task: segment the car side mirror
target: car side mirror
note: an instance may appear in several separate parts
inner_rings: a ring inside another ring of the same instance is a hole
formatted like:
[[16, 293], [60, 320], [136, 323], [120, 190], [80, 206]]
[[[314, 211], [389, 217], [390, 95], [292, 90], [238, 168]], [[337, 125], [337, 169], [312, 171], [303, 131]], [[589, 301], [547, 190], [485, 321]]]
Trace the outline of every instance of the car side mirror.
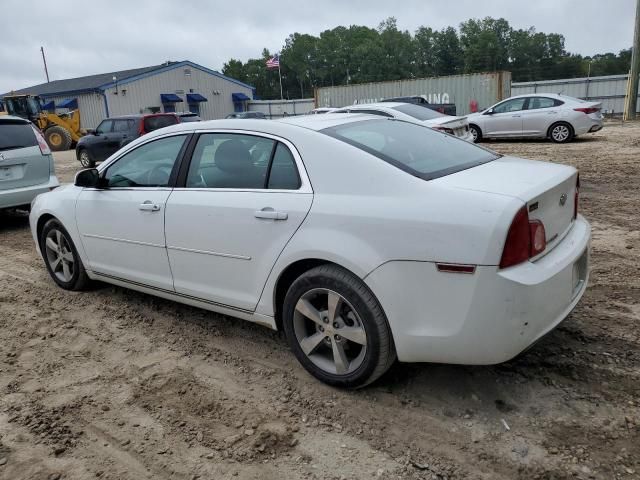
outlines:
[[88, 128], [87, 130], [86, 128], [86, 134], [91, 135], [95, 135], [96, 133], [95, 129]]
[[490, 115], [494, 114], [494, 112], [493, 108], [491, 108], [489, 109], [484, 112], [484, 115]]
[[84, 188], [100, 188], [101, 179], [98, 171], [95, 167], [90, 169], [85, 169], [78, 172], [75, 177], [74, 184], [76, 186]]

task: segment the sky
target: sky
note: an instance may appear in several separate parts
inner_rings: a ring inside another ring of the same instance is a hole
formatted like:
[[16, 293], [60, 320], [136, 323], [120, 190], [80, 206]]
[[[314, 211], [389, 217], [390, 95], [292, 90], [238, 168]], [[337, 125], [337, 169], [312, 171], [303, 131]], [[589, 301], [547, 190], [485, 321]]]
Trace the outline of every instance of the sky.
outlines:
[[247, 0], [241, 1], [187, 0], [83, 0], [1, 0], [2, 18], [0, 49], [0, 93], [46, 82], [40, 49], [44, 46], [51, 80], [61, 79], [160, 64], [167, 60], [189, 60], [219, 71], [230, 57], [242, 60], [259, 57], [263, 48], [278, 52], [289, 34], [294, 32], [315, 34], [339, 25], [366, 25], [374, 28], [387, 17], [396, 17], [399, 28], [413, 32], [422, 25], [437, 29], [457, 25], [470, 18], [503, 17], [515, 28], [535, 27], [537, 31], [563, 34], [567, 51], [584, 55], [617, 51], [632, 46], [635, 0], [321, 0], [314, 2], [299, 0]]

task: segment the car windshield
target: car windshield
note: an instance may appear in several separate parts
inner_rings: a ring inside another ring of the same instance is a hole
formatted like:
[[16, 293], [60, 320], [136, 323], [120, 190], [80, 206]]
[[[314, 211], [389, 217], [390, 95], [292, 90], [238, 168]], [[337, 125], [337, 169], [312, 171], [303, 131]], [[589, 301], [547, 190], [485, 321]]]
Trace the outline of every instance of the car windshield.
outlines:
[[488, 162], [498, 158], [498, 154], [456, 138], [413, 123], [389, 119], [377, 119], [342, 124], [322, 130], [322, 132], [356, 147], [373, 155], [415, 176], [428, 180], [438, 178]]
[[2, 151], [30, 147], [38, 145], [33, 129], [29, 124], [22, 122], [0, 120], [0, 151]]
[[446, 116], [438, 112], [425, 107], [414, 104], [403, 104], [391, 108], [405, 114], [422, 121], [426, 120], [430, 120]]

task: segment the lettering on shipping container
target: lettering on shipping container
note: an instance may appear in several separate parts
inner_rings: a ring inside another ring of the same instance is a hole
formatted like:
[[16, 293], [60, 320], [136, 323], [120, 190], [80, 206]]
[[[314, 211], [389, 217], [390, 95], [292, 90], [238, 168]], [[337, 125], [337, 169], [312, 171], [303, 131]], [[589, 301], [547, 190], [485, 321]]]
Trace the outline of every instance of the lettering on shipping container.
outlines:
[[[441, 93], [433, 93], [418, 95], [425, 99], [428, 103], [435, 104], [445, 104], [450, 103], [450, 95], [446, 91]], [[380, 98], [363, 98], [355, 99], [352, 104], [361, 104], [378, 103], [386, 99], [382, 97]]]

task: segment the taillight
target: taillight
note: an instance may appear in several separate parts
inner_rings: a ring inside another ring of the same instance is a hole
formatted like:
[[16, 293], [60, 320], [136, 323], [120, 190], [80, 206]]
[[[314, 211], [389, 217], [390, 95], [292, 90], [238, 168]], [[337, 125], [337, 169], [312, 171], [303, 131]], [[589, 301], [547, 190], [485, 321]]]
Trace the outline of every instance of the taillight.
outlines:
[[139, 137], [147, 133], [146, 132], [144, 128], [144, 119], [141, 119], [140, 121], [138, 133], [139, 133]]
[[544, 251], [546, 247], [546, 233], [543, 223], [539, 220], [529, 220], [528, 211], [525, 205], [516, 214], [508, 231], [500, 263], [500, 268], [505, 268], [516, 265], [528, 260]]
[[454, 134], [454, 130], [449, 128], [444, 127], [434, 126], [432, 129], [445, 133], [452, 135]]
[[47, 155], [51, 154], [51, 151], [45, 139], [39, 129], [32, 125], [32, 128], [36, 137], [40, 150], [42, 155]]
[[573, 216], [574, 220], [577, 219], [579, 202], [579, 198], [580, 180], [579, 173], [577, 176], [575, 191], [574, 196], [574, 212]]
[[544, 251], [546, 247], [546, 234], [545, 229], [543, 223], [539, 220], [529, 220], [530, 238], [530, 257], [533, 257]]
[[574, 108], [574, 111], [583, 112], [581, 113], [589, 114], [596, 113], [601, 110], [597, 107], [588, 107], [586, 108]]

